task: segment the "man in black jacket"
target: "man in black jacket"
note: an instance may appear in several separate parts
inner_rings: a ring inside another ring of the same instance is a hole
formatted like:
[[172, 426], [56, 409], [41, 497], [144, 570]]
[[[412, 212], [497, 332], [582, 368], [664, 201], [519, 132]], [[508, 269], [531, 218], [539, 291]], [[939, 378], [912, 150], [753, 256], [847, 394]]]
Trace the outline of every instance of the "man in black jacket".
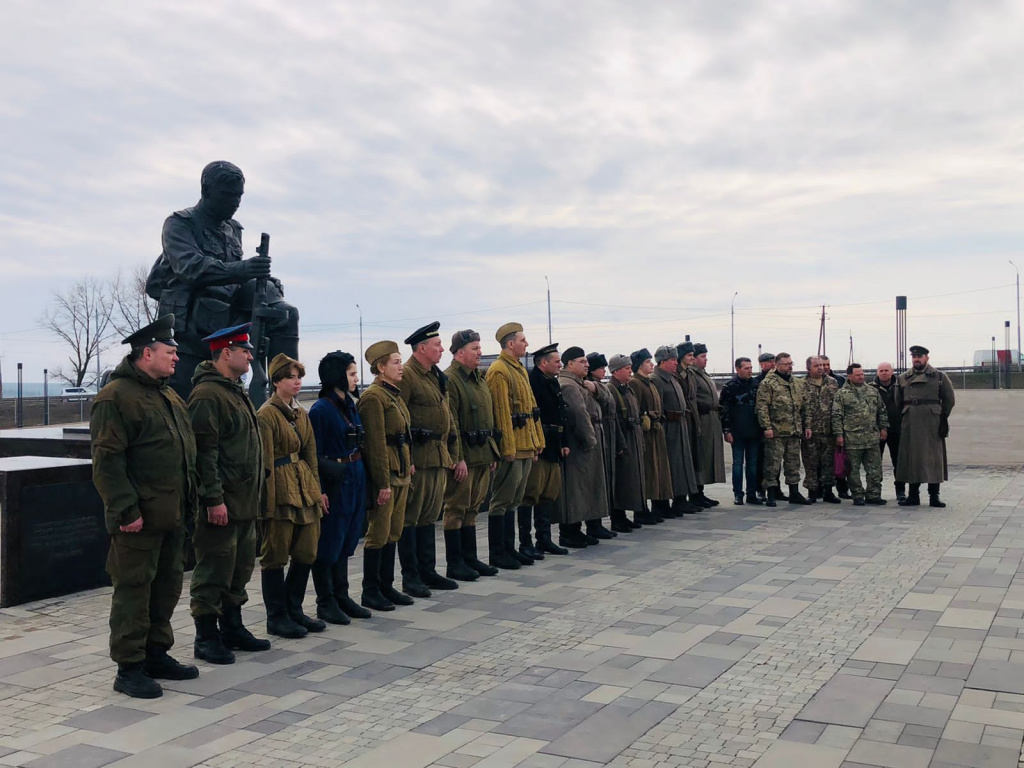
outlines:
[[[878, 364], [876, 377], [870, 385], [876, 387], [886, 407], [889, 421], [889, 427], [886, 440], [880, 441], [880, 451], [884, 455], [887, 444], [894, 471], [897, 464], [900, 442], [901, 410], [895, 400], [896, 388], [896, 380], [891, 362], [882, 362]], [[894, 486], [898, 502], [906, 499], [906, 483], [895, 480]]]
[[741, 356], [735, 362], [735, 375], [721, 390], [719, 402], [719, 414], [723, 429], [725, 441], [732, 446], [732, 480], [735, 505], [744, 504], [743, 481], [745, 472], [747, 482], [746, 503], [759, 504], [758, 491], [759, 450], [762, 441], [760, 428], [755, 411], [755, 405], [758, 382], [753, 378], [751, 359]]
[[[529, 373], [529, 381], [540, 413], [536, 415], [544, 432], [546, 446], [532, 466], [522, 504], [517, 510], [521, 553], [536, 560], [543, 559], [545, 554], [568, 555], [568, 550], [555, 544], [551, 537], [551, 516], [557, 509], [561, 492], [561, 460], [568, 452], [565, 437], [566, 412], [557, 375], [562, 366], [557, 343], [538, 349], [533, 356], [534, 366]], [[531, 543], [531, 510], [536, 543]]]

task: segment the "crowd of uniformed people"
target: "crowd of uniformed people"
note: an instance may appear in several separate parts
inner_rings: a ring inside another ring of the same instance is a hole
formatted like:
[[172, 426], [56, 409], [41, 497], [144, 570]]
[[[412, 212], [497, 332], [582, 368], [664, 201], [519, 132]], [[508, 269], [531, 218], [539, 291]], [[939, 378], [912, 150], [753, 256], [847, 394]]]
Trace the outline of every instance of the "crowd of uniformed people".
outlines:
[[[253, 358], [247, 323], [206, 336], [211, 358], [196, 365], [187, 402], [169, 384], [177, 362], [173, 315], [167, 315], [125, 339], [130, 351], [95, 400], [91, 416], [95, 484], [103, 500], [111, 542], [107, 567], [113, 582], [110, 649], [118, 668], [113, 688], [135, 698], [161, 696], [160, 679], [193, 679], [200, 671], [171, 657], [171, 617], [182, 591], [187, 529], [196, 558], [190, 585], [196, 659], [230, 665], [238, 652], [268, 651], [271, 641], [254, 636], [242, 621], [250, 579], [258, 559], [268, 635], [295, 639], [402, 605], [507, 570], [715, 507], [704, 486], [725, 481], [724, 445], [732, 446], [734, 504], [837, 502], [836, 450], [850, 459], [849, 486], [837, 489], [858, 504], [881, 504], [881, 452], [890, 447], [901, 505], [920, 504], [919, 485], [927, 482], [932, 506], [942, 506], [937, 487], [946, 475], [944, 439], [954, 400], [948, 378], [928, 364], [927, 349], [912, 346], [913, 368], [898, 377], [883, 363], [871, 385], [855, 363], [844, 377], [833, 376], [820, 356], [807, 359], [807, 377], [794, 377], [789, 354], [761, 355], [758, 377], [749, 358], [735, 360], [735, 374], [720, 392], [707, 371], [707, 347], [690, 342], [611, 356], [550, 343], [527, 356], [528, 342], [521, 324], [508, 322], [493, 334], [502, 352], [483, 372], [480, 333], [461, 329], [450, 336], [448, 369], [438, 367], [446, 348], [436, 321], [406, 337], [408, 360], [396, 341], [378, 341], [364, 352], [375, 380], [360, 394], [356, 357], [339, 350], [319, 361], [319, 396], [308, 411], [297, 402], [306, 367], [287, 353], [276, 354], [267, 367], [274, 394], [256, 410], [241, 384]], [[349, 561], [363, 540], [361, 592], [349, 595]], [[486, 515], [486, 563], [478, 551], [477, 522]], [[305, 614], [304, 600], [311, 575], [316, 597], [315, 616]], [[436, 522], [444, 532], [444, 575], [438, 569]], [[802, 464], [806, 497], [799, 489]], [[781, 492], [780, 472], [790, 492]]]

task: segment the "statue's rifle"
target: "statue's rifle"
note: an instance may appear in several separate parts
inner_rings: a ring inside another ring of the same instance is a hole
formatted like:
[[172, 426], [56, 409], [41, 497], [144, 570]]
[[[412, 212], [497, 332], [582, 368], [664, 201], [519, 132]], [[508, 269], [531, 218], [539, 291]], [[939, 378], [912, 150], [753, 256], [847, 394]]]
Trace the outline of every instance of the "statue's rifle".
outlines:
[[[257, 278], [254, 299], [251, 331], [250, 338], [254, 348], [254, 359], [252, 365], [252, 375], [249, 385], [249, 396], [255, 407], [259, 408], [268, 398], [270, 381], [267, 373], [269, 341], [267, 333], [267, 321], [287, 317], [287, 311], [270, 307], [267, 300], [268, 286], [268, 278]], [[269, 259], [270, 235], [262, 232], [260, 245], [257, 250], [258, 256]]]

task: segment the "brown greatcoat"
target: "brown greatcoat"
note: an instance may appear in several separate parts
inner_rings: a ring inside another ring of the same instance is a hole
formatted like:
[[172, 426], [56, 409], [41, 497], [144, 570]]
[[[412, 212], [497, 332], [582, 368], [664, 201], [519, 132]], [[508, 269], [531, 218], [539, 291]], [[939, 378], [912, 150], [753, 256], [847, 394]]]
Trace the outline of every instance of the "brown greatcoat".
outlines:
[[944, 418], [948, 418], [955, 404], [954, 390], [948, 376], [928, 364], [920, 373], [910, 369], [897, 378], [896, 404], [901, 413], [900, 447], [895, 475], [897, 481], [911, 483], [938, 483], [948, 480], [948, 471], [945, 438], [939, 435]]
[[695, 403], [700, 427], [700, 451], [701, 457], [699, 462], [701, 484], [725, 483], [724, 438], [719, 413], [719, 397], [716, 385], [706, 371], [697, 367], [692, 367], [690, 375], [695, 383], [696, 397]]
[[617, 420], [615, 399], [610, 391], [610, 385], [602, 382], [590, 380], [597, 387], [592, 396], [596, 399], [601, 411], [600, 423], [602, 432], [604, 455], [604, 471], [609, 503], [613, 497], [614, 491], [616, 466], [615, 457], [621, 449], [622, 438], [620, 434]]
[[567, 414], [566, 443], [570, 451], [563, 464], [563, 476], [562, 495], [565, 504], [559, 504], [559, 523], [576, 523], [605, 516], [609, 508], [604, 471], [602, 435], [595, 426], [600, 427], [601, 412], [597, 401], [586, 389], [582, 380], [563, 369], [558, 376]]
[[628, 386], [637, 398], [642, 419], [646, 416], [648, 428], [644, 432], [644, 485], [646, 498], [652, 500], [668, 500], [673, 498], [671, 475], [662, 410], [662, 403], [660, 393], [649, 378], [637, 373], [631, 379]]
[[290, 408], [276, 392], [257, 412], [264, 457], [264, 465], [272, 469], [266, 483], [263, 510], [263, 519], [282, 519], [301, 524], [313, 523], [321, 514], [321, 499], [315, 438], [308, 414], [297, 402]]
[[680, 361], [676, 376], [679, 380], [687, 407], [685, 413], [685, 422], [690, 444], [694, 451], [692, 456], [694, 469], [700, 483], [703, 455], [699, 449], [701, 445], [702, 423], [696, 406], [697, 396], [697, 370], [696, 365], [686, 366]]
[[615, 458], [615, 476], [612, 500], [612, 507], [616, 509], [637, 511], [646, 509], [644, 475], [644, 437], [639, 402], [635, 394], [628, 385], [623, 385], [613, 380], [608, 386], [616, 404], [616, 416], [622, 441], [619, 447], [619, 452]]
[[698, 492], [698, 482], [693, 462], [693, 452], [688, 431], [685, 426], [686, 403], [678, 377], [657, 367], [651, 376], [651, 380], [661, 395], [665, 417], [666, 438], [674, 498]]

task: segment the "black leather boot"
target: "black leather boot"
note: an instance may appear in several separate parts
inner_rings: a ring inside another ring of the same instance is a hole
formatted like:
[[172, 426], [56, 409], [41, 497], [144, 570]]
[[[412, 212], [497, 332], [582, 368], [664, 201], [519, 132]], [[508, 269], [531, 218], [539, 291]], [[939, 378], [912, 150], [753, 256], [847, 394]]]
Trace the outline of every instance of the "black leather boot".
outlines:
[[406, 594], [398, 591], [393, 587], [395, 570], [395, 562], [397, 546], [395, 542], [388, 542], [381, 550], [380, 585], [380, 591], [382, 595], [396, 605], [407, 606], [414, 604], [414, 600]]
[[752, 505], [760, 505], [764, 503], [763, 495], [759, 495], [758, 493], [746, 493], [746, 503]]
[[719, 502], [716, 500], [708, 498], [704, 492], [704, 486], [699, 486], [699, 493], [701, 500], [701, 502], [705, 508], [711, 508], [719, 506]]
[[361, 599], [361, 606], [378, 611], [395, 611], [395, 605], [381, 593], [381, 585], [382, 550], [364, 548], [363, 557], [363, 577]]
[[920, 483], [911, 483], [909, 486], [909, 491], [905, 499], [899, 502], [899, 506], [914, 507], [919, 506], [921, 502], [920, 495]]
[[118, 670], [113, 685], [114, 690], [134, 698], [141, 698], [148, 699], [161, 697], [163, 691], [159, 683], [144, 672], [143, 662], [118, 664]]
[[575, 548], [584, 548], [590, 545], [587, 539], [583, 534], [581, 528], [581, 524], [577, 523], [573, 524], [559, 524], [559, 544], [564, 547]]
[[849, 489], [848, 482], [846, 479], [838, 478], [836, 480], [836, 488], [840, 499], [852, 499]]
[[458, 589], [458, 583], [441, 575], [436, 570], [436, 544], [435, 525], [431, 525], [417, 526], [415, 529], [417, 549], [417, 556], [420, 577], [423, 584], [430, 589], [445, 590], [451, 590]]
[[372, 616], [371, 612], [358, 604], [349, 595], [349, 581], [348, 566], [349, 557], [339, 557], [332, 567], [332, 579], [336, 601], [340, 609], [350, 618], [363, 619], [368, 619]]
[[557, 502], [544, 502], [534, 507], [534, 523], [536, 534], [536, 547], [542, 554], [565, 555], [569, 553], [567, 549], [555, 544], [552, 538], [552, 513], [557, 511]]
[[821, 497], [822, 501], [829, 503], [838, 504], [842, 501], [834, 494], [832, 486], [824, 486], [823, 488]]
[[164, 648], [147, 648], [145, 660], [143, 664], [143, 672], [151, 679], [187, 680], [199, 678], [199, 671], [196, 666], [183, 664], [172, 658]]
[[296, 622], [288, 615], [284, 568], [262, 569], [261, 576], [263, 597], [267, 616], [267, 633], [275, 636], [292, 639], [304, 638], [307, 634], [307, 630]]
[[609, 540], [616, 537], [614, 533], [603, 526], [602, 519], [599, 518], [586, 521], [586, 534], [598, 540]]
[[799, 486], [795, 484], [789, 484], [789, 503], [800, 505], [809, 505], [813, 503], [810, 500], [806, 498], [800, 493]]
[[464, 525], [460, 530], [462, 554], [464, 562], [472, 569], [482, 576], [494, 576], [498, 574], [498, 568], [493, 567], [483, 562], [478, 559], [477, 534], [477, 529], [475, 525], [469, 526]]
[[776, 496], [778, 492], [778, 488], [771, 486], [766, 489], [766, 495], [765, 506], [773, 508], [777, 506]]
[[504, 536], [504, 515], [489, 515], [487, 519], [488, 523], [488, 537], [489, 561], [491, 566], [502, 569], [515, 570], [522, 568], [520, 562], [505, 551]]
[[612, 532], [629, 534], [633, 532], [633, 528], [626, 517], [625, 510], [619, 509], [612, 509], [610, 514], [611, 528]]
[[222, 665], [234, 663], [235, 659], [234, 655], [223, 643], [218, 626], [216, 614], [207, 614], [194, 618], [196, 633], [194, 645], [194, 657], [215, 664]]
[[481, 574], [466, 564], [462, 550], [462, 540], [461, 529], [444, 529], [446, 556], [446, 574], [448, 578], [460, 581], [476, 581]]
[[311, 573], [316, 594], [317, 617], [330, 624], [345, 625], [350, 624], [350, 619], [341, 609], [337, 602], [334, 590], [332, 565], [325, 561], [317, 559], [313, 564]]
[[422, 581], [419, 568], [416, 526], [406, 525], [403, 529], [397, 545], [398, 556], [401, 563], [402, 591], [413, 597], [426, 598], [431, 596], [431, 592]]
[[534, 559], [521, 551], [517, 551], [515, 543], [517, 524], [517, 510], [510, 510], [504, 514], [503, 521], [503, 543], [505, 551], [508, 554], [524, 566], [532, 566], [534, 563]]
[[324, 631], [327, 627], [325, 622], [305, 615], [303, 611], [303, 603], [311, 569], [310, 565], [302, 564], [292, 560], [289, 565], [285, 580], [286, 592], [286, 603], [289, 616], [297, 623], [302, 626], [309, 632], [315, 633]]
[[271, 644], [269, 640], [256, 638], [243, 624], [241, 606], [236, 605], [223, 608], [219, 622], [222, 641], [226, 647], [232, 650], [239, 650], [249, 652], [260, 652], [270, 650]]
[[928, 483], [929, 505], [930, 507], [939, 508], [944, 508], [948, 505], [941, 501], [939, 495], [940, 487], [940, 483]]
[[[531, 535], [534, 512], [534, 508], [529, 506], [520, 506], [517, 510], [517, 519], [519, 534], [520, 545], [518, 550], [521, 554], [534, 560], [544, 560], [544, 554], [539, 548], [535, 546]], [[537, 534], [537, 539], [541, 537], [538, 529]]]
[[898, 481], [895, 481], [894, 486], [895, 494], [898, 502], [903, 502], [906, 498], [906, 483]]

